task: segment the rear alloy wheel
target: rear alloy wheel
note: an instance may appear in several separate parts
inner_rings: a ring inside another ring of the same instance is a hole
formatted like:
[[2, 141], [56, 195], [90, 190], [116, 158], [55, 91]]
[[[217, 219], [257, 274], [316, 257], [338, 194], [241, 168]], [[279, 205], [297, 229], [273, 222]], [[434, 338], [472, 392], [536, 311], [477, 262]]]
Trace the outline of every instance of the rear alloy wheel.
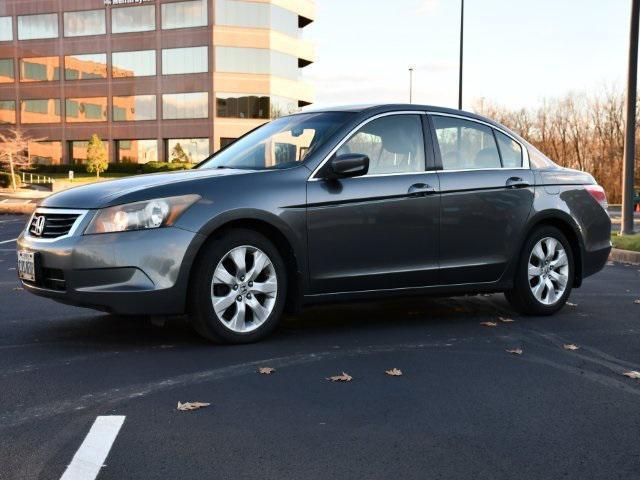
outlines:
[[569, 276], [569, 268], [567, 255], [565, 250], [561, 244], [554, 238], [550, 237], [546, 237], [537, 242], [530, 255], [528, 266], [528, 278], [531, 291], [537, 300], [544, 305], [553, 305], [557, 299], [562, 297], [567, 286]]
[[210, 340], [226, 343], [246, 343], [258, 340], [273, 330], [281, 317], [285, 302], [287, 281], [285, 265], [278, 251], [272, 243], [262, 235], [250, 230], [239, 229], [229, 231], [218, 237], [211, 239], [198, 259], [195, 268], [190, 295], [191, 320], [194, 327], [201, 335]]
[[566, 302], [571, 290], [574, 270], [572, 253], [569, 243], [560, 230], [550, 226], [543, 226], [534, 231], [527, 241], [521, 255], [515, 276], [513, 289], [504, 294], [515, 309], [525, 314], [540, 315], [549, 315], [560, 309]]

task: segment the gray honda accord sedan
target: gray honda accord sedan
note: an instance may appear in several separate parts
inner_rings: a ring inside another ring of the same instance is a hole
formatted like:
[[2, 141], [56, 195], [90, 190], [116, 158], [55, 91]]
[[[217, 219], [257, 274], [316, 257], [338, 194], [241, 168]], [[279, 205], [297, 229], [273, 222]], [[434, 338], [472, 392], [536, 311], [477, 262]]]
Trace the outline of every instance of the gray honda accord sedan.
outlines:
[[503, 291], [512, 306], [523, 314], [546, 315], [556, 312], [585, 278], [603, 269], [610, 251], [610, 226], [605, 193], [589, 174], [557, 166], [522, 138], [489, 119], [457, 110], [415, 105], [377, 105], [316, 110], [281, 117], [248, 133], [188, 171], [143, 175], [78, 187], [49, 196], [37, 209], [17, 242], [19, 274], [26, 290], [58, 301], [126, 315], [189, 315], [194, 328], [207, 339], [233, 343], [253, 342], [272, 331], [285, 311], [319, 302], [407, 295], [455, 295]]

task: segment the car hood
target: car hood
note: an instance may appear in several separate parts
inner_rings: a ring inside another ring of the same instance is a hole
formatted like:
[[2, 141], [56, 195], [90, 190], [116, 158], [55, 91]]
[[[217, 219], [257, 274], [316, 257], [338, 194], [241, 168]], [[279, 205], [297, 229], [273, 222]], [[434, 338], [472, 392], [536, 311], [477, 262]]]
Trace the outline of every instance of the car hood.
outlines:
[[76, 187], [56, 193], [48, 197], [40, 205], [46, 207], [85, 209], [92, 209], [136, 201], [145, 200], [162, 196], [179, 195], [189, 193], [197, 193], [196, 185], [202, 181], [234, 175], [244, 174], [252, 172], [251, 170], [221, 169], [217, 170], [207, 169], [194, 169], [172, 172], [166, 172], [142, 175], [136, 175], [120, 179], [103, 181]]

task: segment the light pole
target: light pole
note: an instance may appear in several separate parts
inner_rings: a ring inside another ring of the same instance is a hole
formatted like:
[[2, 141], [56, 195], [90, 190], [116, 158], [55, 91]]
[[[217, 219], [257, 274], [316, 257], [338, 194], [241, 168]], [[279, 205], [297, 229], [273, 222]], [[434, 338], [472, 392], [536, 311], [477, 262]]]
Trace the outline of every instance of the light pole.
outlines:
[[624, 151], [622, 207], [621, 235], [633, 235], [634, 227], [633, 199], [634, 195], [634, 174], [636, 117], [638, 48], [639, 18], [640, 6], [638, 0], [632, 0], [630, 26], [628, 69], [626, 102], [625, 135]]
[[461, 0], [461, 9], [460, 26], [459, 65], [459, 80], [458, 103], [458, 109], [462, 110], [462, 103], [463, 81], [463, 42], [464, 20], [464, 0]]
[[409, 103], [412, 104], [413, 94], [413, 77], [414, 67], [409, 67], [408, 72], [409, 70]]

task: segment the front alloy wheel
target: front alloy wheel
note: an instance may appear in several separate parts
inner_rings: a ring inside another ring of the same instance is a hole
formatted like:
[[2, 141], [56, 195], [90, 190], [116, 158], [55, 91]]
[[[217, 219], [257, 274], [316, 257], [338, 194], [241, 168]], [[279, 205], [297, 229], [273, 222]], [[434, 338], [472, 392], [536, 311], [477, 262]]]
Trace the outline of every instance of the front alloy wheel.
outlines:
[[189, 302], [191, 321], [196, 331], [209, 340], [226, 343], [247, 343], [261, 339], [274, 329], [283, 313], [286, 296], [287, 284], [286, 266], [279, 251], [267, 237], [253, 230], [239, 228], [222, 232], [214, 236], [204, 245], [194, 263], [194, 272], [190, 281]]
[[270, 315], [275, 305], [278, 292], [278, 283], [274, 266], [267, 254], [255, 247], [244, 245], [231, 250], [217, 263], [211, 283], [211, 296], [213, 308], [220, 321], [233, 332], [240, 333], [250, 332], [260, 327]]

